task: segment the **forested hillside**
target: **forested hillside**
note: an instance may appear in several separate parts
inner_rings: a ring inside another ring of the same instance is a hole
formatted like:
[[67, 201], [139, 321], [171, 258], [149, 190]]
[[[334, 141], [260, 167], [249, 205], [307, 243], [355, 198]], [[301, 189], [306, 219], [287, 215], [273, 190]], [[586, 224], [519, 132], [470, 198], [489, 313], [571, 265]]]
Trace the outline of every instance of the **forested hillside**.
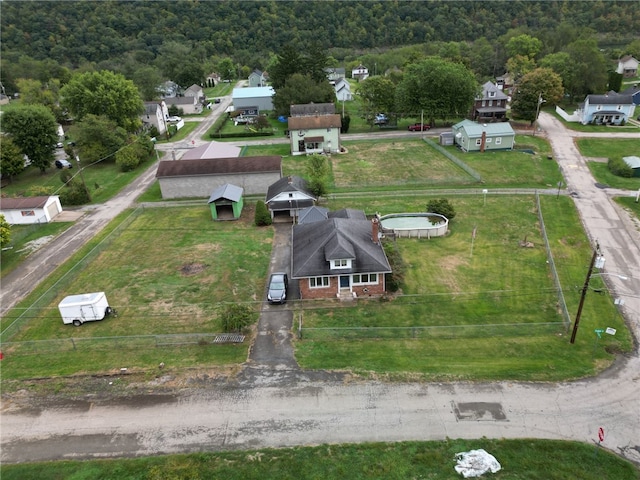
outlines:
[[622, 45], [640, 36], [640, 9], [637, 2], [617, 1], [437, 1], [241, 1], [233, 0], [211, 1], [18, 1], [6, 0], [1, 2], [1, 51], [3, 59], [14, 62], [23, 54], [38, 60], [50, 59], [72, 69], [86, 63], [98, 63], [112, 60], [125, 54], [133, 55], [139, 63], [150, 63], [161, 53], [163, 45], [171, 42], [190, 45], [201, 59], [212, 57], [230, 57], [240, 64], [255, 67], [286, 44], [296, 42], [304, 46], [317, 42], [340, 60], [357, 51], [439, 41], [470, 41], [483, 37], [491, 42], [513, 28], [521, 29], [537, 36], [551, 50], [564, 40], [558, 37], [559, 25], [592, 29], [610, 44]]

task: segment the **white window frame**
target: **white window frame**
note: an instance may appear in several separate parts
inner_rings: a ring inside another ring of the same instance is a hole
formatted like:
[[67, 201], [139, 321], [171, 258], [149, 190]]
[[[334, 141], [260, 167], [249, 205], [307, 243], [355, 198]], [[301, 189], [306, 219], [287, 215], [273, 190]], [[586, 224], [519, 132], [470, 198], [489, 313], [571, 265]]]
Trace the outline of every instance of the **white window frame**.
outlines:
[[486, 140], [486, 142], [487, 144], [492, 142], [492, 138], [491, 137], [487, 137]]
[[326, 288], [330, 286], [330, 277], [326, 276], [321, 276], [317, 277], [310, 277], [308, 280], [310, 290], [311, 289], [322, 288]]
[[351, 268], [351, 260], [349, 259], [339, 259], [335, 260], [331, 260], [331, 269], [346, 269]]
[[[378, 285], [378, 273], [371, 273], [369, 274], [356, 274], [352, 275], [352, 286], [361, 285]], [[366, 280], [363, 281], [363, 277], [366, 277]], [[373, 276], [376, 279], [372, 279]]]
[[502, 142], [502, 137], [496, 137], [495, 139], [495, 143], [496, 145], [500, 145]]
[[482, 140], [480, 139], [476, 139], [476, 143], [475, 141], [476, 146], [481, 146], [482, 142]]

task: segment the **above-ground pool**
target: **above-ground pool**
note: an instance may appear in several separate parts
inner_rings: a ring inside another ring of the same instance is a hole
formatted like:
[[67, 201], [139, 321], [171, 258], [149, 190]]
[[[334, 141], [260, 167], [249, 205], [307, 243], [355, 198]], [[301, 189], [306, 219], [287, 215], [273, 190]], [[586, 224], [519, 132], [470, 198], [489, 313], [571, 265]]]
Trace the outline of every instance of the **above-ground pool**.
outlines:
[[382, 232], [387, 234], [392, 233], [398, 237], [407, 237], [428, 238], [446, 235], [448, 228], [448, 219], [442, 215], [433, 213], [397, 213], [381, 216], [379, 220], [382, 228]]

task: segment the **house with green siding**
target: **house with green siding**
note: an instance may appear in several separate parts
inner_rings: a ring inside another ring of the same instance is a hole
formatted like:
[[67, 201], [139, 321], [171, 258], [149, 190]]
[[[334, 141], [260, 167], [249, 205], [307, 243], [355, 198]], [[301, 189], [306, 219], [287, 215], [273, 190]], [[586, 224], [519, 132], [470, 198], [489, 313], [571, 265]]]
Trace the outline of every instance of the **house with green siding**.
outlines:
[[455, 144], [466, 152], [472, 151], [509, 150], [513, 148], [515, 143], [515, 132], [509, 123], [505, 122], [484, 124], [475, 122], [468, 120], [464, 120], [452, 126], [452, 131]]

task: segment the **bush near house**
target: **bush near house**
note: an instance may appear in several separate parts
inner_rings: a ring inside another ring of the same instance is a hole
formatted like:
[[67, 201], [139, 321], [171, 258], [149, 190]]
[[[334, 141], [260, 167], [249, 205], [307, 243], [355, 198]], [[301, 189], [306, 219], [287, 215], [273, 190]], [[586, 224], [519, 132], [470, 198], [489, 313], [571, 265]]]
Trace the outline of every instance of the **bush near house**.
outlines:
[[615, 175], [621, 177], [625, 178], [629, 178], [633, 177], [633, 170], [625, 161], [620, 158], [611, 158], [608, 162], [607, 166], [610, 172]]

